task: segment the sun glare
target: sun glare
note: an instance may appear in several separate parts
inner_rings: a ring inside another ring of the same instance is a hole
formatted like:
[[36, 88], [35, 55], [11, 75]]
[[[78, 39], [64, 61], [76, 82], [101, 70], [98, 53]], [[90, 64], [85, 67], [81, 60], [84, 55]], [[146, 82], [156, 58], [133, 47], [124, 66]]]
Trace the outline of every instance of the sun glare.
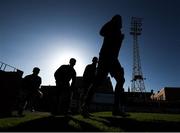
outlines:
[[67, 50], [59, 51], [58, 53], [54, 53], [54, 58], [52, 60], [52, 65], [54, 70], [58, 69], [60, 66], [65, 64], [69, 64], [70, 57], [71, 58], [75, 58], [76, 60], [76, 65], [74, 67], [75, 71], [76, 69], [77, 76], [82, 76], [85, 66], [86, 65], [83, 59], [83, 55], [81, 55], [80, 51], [76, 51], [75, 49], [73, 50], [74, 49], [69, 50], [69, 49]]
[[[79, 45], [81, 44], [85, 44], [85, 43], [75, 40], [60, 40], [62, 41], [57, 41], [53, 43], [52, 44], [50, 48], [50, 49], [47, 50], [48, 52], [46, 56], [47, 58], [46, 63], [49, 67], [50, 66], [47, 71], [43, 72], [46, 73], [44, 77], [44, 84], [49, 85], [53, 85], [55, 84], [54, 73], [60, 66], [65, 64], [69, 64], [70, 57], [71, 58], [75, 58], [76, 60], [76, 64], [74, 67], [74, 68], [76, 71], [77, 76], [82, 76], [85, 68], [88, 63], [91, 63], [91, 58], [93, 57], [89, 57], [90, 53], [90, 51], [86, 49], [87, 48], [83, 45]], [[60, 44], [57, 44], [57, 42], [60, 42]], [[72, 44], [73, 45], [68, 45], [68, 44]]]

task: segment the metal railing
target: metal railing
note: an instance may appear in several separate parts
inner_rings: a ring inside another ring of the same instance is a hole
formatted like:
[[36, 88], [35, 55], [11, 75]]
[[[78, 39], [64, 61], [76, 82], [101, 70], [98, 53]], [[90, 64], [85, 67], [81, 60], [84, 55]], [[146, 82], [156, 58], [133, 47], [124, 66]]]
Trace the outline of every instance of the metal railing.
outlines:
[[0, 70], [3, 71], [9, 70], [10, 71], [15, 71], [13, 72], [20, 70], [12, 66], [0, 61]]

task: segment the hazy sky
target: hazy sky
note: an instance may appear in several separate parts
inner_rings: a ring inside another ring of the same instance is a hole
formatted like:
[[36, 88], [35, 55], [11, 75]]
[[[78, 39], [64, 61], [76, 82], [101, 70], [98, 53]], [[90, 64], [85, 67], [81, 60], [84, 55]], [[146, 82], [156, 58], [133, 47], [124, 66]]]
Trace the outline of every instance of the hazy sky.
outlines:
[[77, 63], [75, 67], [78, 77], [82, 75], [86, 65], [90, 63], [93, 56], [98, 56], [102, 44], [103, 38], [99, 35], [99, 31], [103, 24], [111, 19], [112, 16], [116, 14], [121, 14], [123, 21], [123, 28], [122, 30], [125, 35], [125, 37], [119, 56], [120, 61], [125, 70], [125, 77], [126, 81], [124, 86], [126, 90], [131, 85], [132, 73], [132, 51], [133, 37], [129, 34], [130, 30], [131, 16], [143, 18], [142, 34], [139, 38], [140, 54], [143, 74], [146, 79], [145, 82], [146, 91], [150, 91], [152, 89], [156, 91], [166, 86], [175, 87], [180, 86], [180, 20], [180, 0], [0, 0], [0, 60], [6, 63], [16, 67], [24, 71], [24, 76], [32, 73], [32, 68], [36, 66], [41, 68], [40, 75], [43, 81], [42, 85], [55, 85], [54, 74], [55, 70], [62, 64], [68, 64], [70, 57], [74, 57], [77, 59]]

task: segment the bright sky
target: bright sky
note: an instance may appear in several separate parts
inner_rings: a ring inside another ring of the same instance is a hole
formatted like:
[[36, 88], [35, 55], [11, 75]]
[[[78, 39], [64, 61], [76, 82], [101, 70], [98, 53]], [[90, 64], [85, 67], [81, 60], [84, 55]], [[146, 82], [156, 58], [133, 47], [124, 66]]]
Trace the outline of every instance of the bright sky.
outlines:
[[32, 73], [32, 68], [36, 66], [41, 68], [40, 76], [42, 77], [43, 85], [54, 85], [55, 81], [53, 76], [56, 69], [63, 64], [68, 64], [70, 58], [73, 57], [77, 59], [77, 63], [75, 67], [78, 76], [82, 75], [86, 65], [90, 63], [93, 56], [98, 56], [102, 43], [103, 39], [99, 34], [100, 28], [116, 14], [121, 14], [123, 21], [123, 33], [125, 34], [125, 38], [119, 56], [120, 61], [125, 70], [125, 77], [126, 81], [124, 86], [126, 90], [131, 85], [132, 71], [132, 51], [133, 37], [129, 34], [130, 30], [131, 16], [143, 18], [142, 34], [139, 38], [140, 54], [143, 74], [146, 79], [145, 82], [146, 91], [150, 91], [152, 89], [156, 91], [166, 86], [175, 87], [180, 86], [180, 38], [179, 34], [180, 26], [180, 0], [94, 0], [0, 0], [0, 60], [6, 63], [16, 67], [24, 71], [24, 76]]

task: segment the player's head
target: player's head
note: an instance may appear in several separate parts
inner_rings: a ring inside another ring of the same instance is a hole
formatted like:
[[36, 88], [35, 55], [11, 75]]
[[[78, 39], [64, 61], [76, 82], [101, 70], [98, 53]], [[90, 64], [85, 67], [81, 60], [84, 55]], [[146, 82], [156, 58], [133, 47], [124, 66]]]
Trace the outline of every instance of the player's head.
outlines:
[[70, 64], [70, 66], [74, 66], [76, 63], [76, 59], [72, 58], [71, 58], [69, 62]]
[[98, 58], [97, 57], [93, 57], [92, 61], [94, 65], [95, 64], [98, 62]]
[[40, 71], [41, 70], [37, 67], [34, 67], [33, 70], [33, 74], [38, 75]]
[[117, 14], [118, 15], [113, 16], [111, 22], [114, 24], [112, 25], [116, 25], [118, 28], [122, 28], [122, 20], [121, 16]]

